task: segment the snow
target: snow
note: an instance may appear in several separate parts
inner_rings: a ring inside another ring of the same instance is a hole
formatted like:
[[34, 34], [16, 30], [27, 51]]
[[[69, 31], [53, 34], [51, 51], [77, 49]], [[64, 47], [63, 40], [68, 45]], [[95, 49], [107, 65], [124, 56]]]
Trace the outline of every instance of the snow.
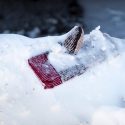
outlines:
[[125, 109], [121, 108], [115, 108], [117, 107], [108, 108], [104, 107], [102, 108], [97, 111], [96, 112], [93, 117], [92, 122], [93, 122], [92, 125], [101, 125], [99, 124], [104, 125], [124, 125], [125, 123], [124, 117], [125, 115]]
[[[85, 125], [125, 125], [124, 115], [125, 117], [125, 76], [124, 78], [125, 70], [125, 40], [120, 39], [111, 37], [107, 34], [103, 34], [99, 29], [101, 28], [97, 26], [97, 28], [87, 35], [85, 35], [84, 41], [84, 45], [78, 54], [74, 56], [65, 53], [65, 48], [61, 47], [57, 42], [62, 42], [65, 38], [67, 34], [60, 36], [51, 36], [31, 39], [20, 35], [8, 34], [1, 34], [0, 37], [0, 125], [42, 125]], [[59, 70], [66, 67], [76, 64], [79, 60], [86, 65], [91, 67], [82, 75], [74, 78], [68, 81], [61, 85], [49, 90], [44, 90], [41, 83], [32, 70], [28, 64], [27, 60], [31, 57], [46, 51], [50, 51], [49, 59], [54, 66]]]
[[[60, 71], [64, 69], [65, 68], [71, 67], [75, 65], [83, 64], [87, 67], [93, 66], [95, 63], [103, 61], [111, 56], [114, 56], [118, 54], [122, 47], [121, 46], [123, 46], [123, 44], [120, 42], [117, 43], [112, 39], [107, 34], [103, 34], [100, 30], [99, 32], [100, 26], [98, 26], [94, 31], [90, 32], [90, 34], [85, 36], [84, 41], [84, 43], [81, 50], [80, 51], [77, 55], [70, 55], [66, 53], [64, 53], [65, 51], [65, 49], [59, 45], [55, 47], [54, 48], [52, 52], [52, 53], [49, 54], [49, 59], [51, 63], [56, 69], [58, 71]], [[120, 49], [119, 47], [118, 49], [120, 43], [121, 43]]]

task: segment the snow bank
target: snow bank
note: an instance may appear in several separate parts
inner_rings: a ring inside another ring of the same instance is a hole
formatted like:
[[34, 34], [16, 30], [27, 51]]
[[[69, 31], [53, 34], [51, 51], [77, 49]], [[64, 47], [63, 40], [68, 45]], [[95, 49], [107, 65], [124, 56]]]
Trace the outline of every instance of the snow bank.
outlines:
[[96, 111], [97, 112], [93, 115], [92, 124], [93, 125], [101, 125], [99, 124], [104, 125], [124, 125], [125, 123], [124, 116], [125, 118], [125, 109], [116, 107], [108, 108], [110, 107], [104, 107], [100, 109]]
[[[6, 34], [0, 35], [0, 125], [42, 125], [40, 124], [47, 125], [99, 125], [124, 125], [125, 123], [124, 117], [125, 113], [125, 76], [124, 78], [125, 70], [125, 40], [110, 37], [110, 36], [101, 32], [98, 27], [89, 34], [85, 36], [84, 45], [78, 54], [75, 59], [72, 55], [64, 54], [65, 48], [61, 47], [58, 43], [63, 41], [66, 35], [60, 36], [51, 36], [33, 39], [18, 35], [11, 34]], [[37, 78], [32, 70], [29, 66], [27, 60], [31, 57], [35, 55], [39, 54], [46, 51], [51, 51], [49, 58], [52, 64], [60, 70], [64, 67], [68, 67], [74, 64], [78, 63], [78, 59], [84, 59], [80, 62], [91, 67], [87, 72], [82, 75], [75, 78], [53, 89], [49, 90], [44, 90], [41, 85], [41, 81]], [[70, 61], [71, 63], [66, 63]]]

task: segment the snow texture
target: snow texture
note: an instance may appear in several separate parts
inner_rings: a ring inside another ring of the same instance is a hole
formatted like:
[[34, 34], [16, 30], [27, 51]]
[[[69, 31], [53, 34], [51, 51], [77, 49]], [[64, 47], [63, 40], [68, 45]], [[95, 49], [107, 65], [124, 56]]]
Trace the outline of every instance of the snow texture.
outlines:
[[[66, 50], [58, 43], [63, 41], [67, 34], [60, 36], [51, 36], [33, 39], [25, 37], [20, 35], [8, 34], [1, 34], [0, 37], [0, 125], [65, 125], [121, 125], [125, 125], [125, 120], [124, 118], [125, 114], [125, 76], [124, 78], [125, 70], [125, 40], [115, 38], [111, 37], [107, 34], [103, 34], [99, 29], [101, 28], [97, 26], [97, 28], [87, 35], [85, 35], [84, 44], [78, 55], [73, 56], [65, 53]], [[46, 51], [50, 51], [49, 59], [54, 66], [59, 71], [64, 68], [73, 66], [74, 64], [83, 63], [86, 67], [89, 66], [90, 68], [82, 75], [76, 77], [53, 89], [49, 90], [44, 90], [41, 85], [41, 83], [32, 70], [28, 64], [28, 59], [38, 54], [46, 52]]]

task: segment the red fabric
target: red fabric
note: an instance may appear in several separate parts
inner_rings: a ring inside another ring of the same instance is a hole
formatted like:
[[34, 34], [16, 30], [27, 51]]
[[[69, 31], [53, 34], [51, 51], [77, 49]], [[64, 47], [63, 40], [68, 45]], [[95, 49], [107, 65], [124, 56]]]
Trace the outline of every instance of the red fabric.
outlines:
[[45, 89], [50, 88], [52, 88], [62, 83], [61, 77], [55, 69], [49, 62], [47, 56], [47, 54], [42, 54], [37, 56], [36, 56], [29, 59], [28, 62], [31, 67], [40, 80], [44, 83], [44, 87]]

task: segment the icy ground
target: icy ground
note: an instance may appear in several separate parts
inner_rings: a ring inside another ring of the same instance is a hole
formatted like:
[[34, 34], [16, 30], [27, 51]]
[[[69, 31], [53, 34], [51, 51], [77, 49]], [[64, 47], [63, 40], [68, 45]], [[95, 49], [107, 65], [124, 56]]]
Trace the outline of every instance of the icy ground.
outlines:
[[[69, 59], [71, 65], [73, 60], [74, 62], [74, 57], [64, 53], [66, 50], [57, 43], [60, 42], [65, 38], [65, 35], [52, 37], [51, 36], [33, 39], [18, 35], [11, 34], [4, 34], [0, 35], [0, 125], [65, 125], [125, 125], [125, 74], [125, 40], [114, 38], [102, 33], [98, 27], [89, 34], [85, 36], [84, 45], [79, 53], [78, 52], [77, 58], [83, 59], [82, 61], [85, 65], [89, 65], [91, 67], [86, 73], [71, 80], [53, 89], [48, 90], [44, 90], [39, 80], [29, 66], [27, 60], [31, 57], [46, 51], [51, 51], [50, 60], [55, 67], [59, 70], [64, 67], [58, 67], [58, 64], [62, 65], [60, 60], [67, 59], [68, 63], [64, 61], [65, 66], [69, 66]], [[54, 59], [58, 56], [57, 60]], [[54, 63], [54, 60], [58, 62]]]

